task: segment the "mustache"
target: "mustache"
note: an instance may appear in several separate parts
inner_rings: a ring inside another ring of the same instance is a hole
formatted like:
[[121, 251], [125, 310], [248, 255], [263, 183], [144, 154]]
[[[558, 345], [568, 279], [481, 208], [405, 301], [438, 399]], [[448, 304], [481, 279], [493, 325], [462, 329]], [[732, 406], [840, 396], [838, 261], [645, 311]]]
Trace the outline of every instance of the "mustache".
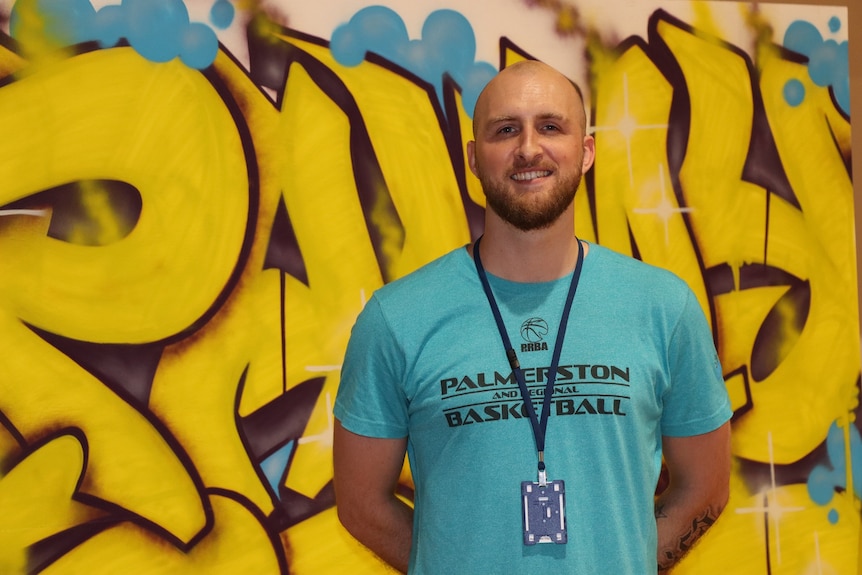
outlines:
[[527, 169], [549, 171], [555, 171], [555, 168], [544, 164], [544, 159], [542, 158], [534, 159], [529, 161], [525, 160], [520, 160], [516, 158], [512, 166], [512, 170], [522, 170]]

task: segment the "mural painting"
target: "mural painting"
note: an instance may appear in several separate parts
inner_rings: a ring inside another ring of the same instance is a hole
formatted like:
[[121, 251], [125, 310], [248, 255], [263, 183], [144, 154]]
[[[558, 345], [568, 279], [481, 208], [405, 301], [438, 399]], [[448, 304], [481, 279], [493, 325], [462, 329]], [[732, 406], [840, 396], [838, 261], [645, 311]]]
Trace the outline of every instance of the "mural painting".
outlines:
[[[547, 29], [509, 29], [464, 3], [331, 3], [330, 24], [303, 27], [302, 8], [287, 0], [263, 2], [132, 0], [113, 2], [22, 0], [2, 4], [7, 20], [0, 50], [0, 263], [0, 573], [383, 573], [385, 568], [338, 527], [331, 481], [331, 409], [351, 324], [372, 291], [480, 235], [484, 199], [464, 160], [474, 99], [497, 70], [522, 58], [564, 61], [586, 92], [598, 159], [575, 198], [578, 235], [678, 273], [693, 287], [712, 326], [734, 408], [732, 497], [728, 509], [674, 573], [852, 574], [858, 565], [862, 445], [858, 415], [860, 370], [850, 133], [847, 9], [720, 2], [651, 2], [632, 32], [610, 30], [590, 17], [607, 1], [511, 1], [503, 12], [547, 23]], [[566, 54], [535, 47], [537, 34], [569, 47]], [[405, 468], [400, 492], [409, 501], [413, 482]]]

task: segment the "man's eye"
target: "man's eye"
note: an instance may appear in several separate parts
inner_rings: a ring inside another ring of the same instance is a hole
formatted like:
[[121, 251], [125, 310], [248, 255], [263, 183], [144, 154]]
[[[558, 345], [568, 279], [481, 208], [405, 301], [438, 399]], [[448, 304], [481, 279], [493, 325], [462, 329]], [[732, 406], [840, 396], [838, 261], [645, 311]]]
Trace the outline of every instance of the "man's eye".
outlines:
[[501, 127], [498, 131], [498, 133], [509, 134], [507, 133], [512, 133], [515, 129], [511, 126], [503, 126], [505, 127]]
[[545, 125], [543, 128], [543, 130], [548, 131], [556, 131], [560, 129], [555, 125]]

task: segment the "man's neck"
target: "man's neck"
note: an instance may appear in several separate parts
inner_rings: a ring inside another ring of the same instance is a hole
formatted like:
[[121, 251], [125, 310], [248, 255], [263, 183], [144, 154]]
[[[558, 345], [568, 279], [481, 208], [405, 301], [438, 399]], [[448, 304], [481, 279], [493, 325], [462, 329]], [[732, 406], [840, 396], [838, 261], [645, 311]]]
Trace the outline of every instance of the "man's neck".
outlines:
[[[480, 253], [483, 265], [490, 274], [512, 281], [521, 282], [537, 282], [552, 281], [570, 274], [574, 269], [577, 260], [578, 246], [572, 225], [563, 225], [561, 221], [545, 229], [526, 232], [513, 228], [510, 224], [490, 225], [486, 221], [486, 228], [480, 244]], [[584, 245], [585, 255], [588, 246]]]

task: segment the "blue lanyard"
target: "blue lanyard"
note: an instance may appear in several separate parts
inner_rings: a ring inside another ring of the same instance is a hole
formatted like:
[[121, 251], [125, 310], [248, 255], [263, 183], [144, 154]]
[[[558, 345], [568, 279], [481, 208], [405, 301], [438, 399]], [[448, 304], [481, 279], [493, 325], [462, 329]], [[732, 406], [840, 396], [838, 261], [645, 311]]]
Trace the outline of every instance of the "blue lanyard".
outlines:
[[538, 455], [538, 466], [540, 483], [545, 483], [545, 469], [544, 456], [545, 438], [555, 380], [569, 315], [578, 284], [584, 257], [582, 245], [578, 239], [578, 255], [561, 318], [550, 368], [548, 374], [542, 406], [541, 420], [537, 417], [516, 353], [509, 338], [498, 306], [495, 299], [482, 264], [479, 250], [481, 235], [475, 242], [473, 253], [475, 266], [495, 319], [507, 357], [518, 384], [532, 427]]

